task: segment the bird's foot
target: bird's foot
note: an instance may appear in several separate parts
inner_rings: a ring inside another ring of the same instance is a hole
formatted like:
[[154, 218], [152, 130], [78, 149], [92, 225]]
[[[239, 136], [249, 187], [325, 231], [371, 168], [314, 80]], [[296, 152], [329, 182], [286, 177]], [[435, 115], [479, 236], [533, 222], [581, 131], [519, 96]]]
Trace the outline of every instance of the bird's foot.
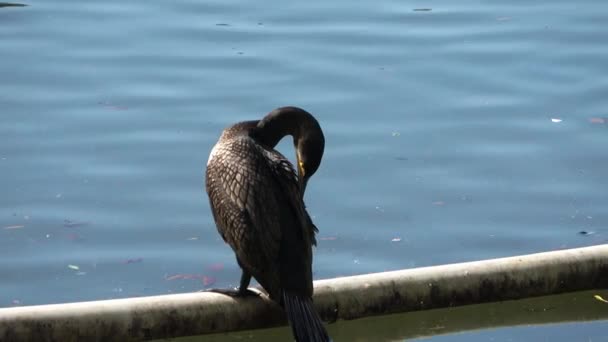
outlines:
[[225, 289], [214, 288], [212, 289], [201, 290], [201, 292], [212, 292], [221, 294], [229, 296], [234, 298], [235, 297], [258, 297], [263, 294], [262, 293], [261, 291], [254, 289], [248, 289], [250, 288], [242, 289], [239, 288]]

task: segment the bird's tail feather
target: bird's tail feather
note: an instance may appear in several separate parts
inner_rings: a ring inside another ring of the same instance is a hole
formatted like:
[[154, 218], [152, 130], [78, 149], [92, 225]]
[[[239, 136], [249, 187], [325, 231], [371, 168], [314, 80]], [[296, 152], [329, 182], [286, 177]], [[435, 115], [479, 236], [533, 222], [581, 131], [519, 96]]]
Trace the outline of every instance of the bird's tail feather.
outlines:
[[330, 342], [332, 341], [323, 325], [320, 317], [314, 308], [312, 299], [308, 297], [303, 297], [293, 294], [287, 292], [283, 292], [283, 298], [288, 320], [295, 338], [296, 342]]

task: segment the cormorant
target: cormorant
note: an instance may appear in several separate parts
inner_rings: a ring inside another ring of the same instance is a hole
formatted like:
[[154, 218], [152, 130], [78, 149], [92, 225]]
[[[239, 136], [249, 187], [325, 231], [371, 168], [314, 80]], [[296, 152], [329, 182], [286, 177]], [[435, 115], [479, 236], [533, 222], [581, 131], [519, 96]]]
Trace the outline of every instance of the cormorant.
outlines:
[[[312, 278], [312, 246], [316, 244], [315, 234], [317, 230], [306, 210], [303, 198], [307, 180], [318, 170], [324, 150], [325, 138], [318, 122], [308, 111], [295, 107], [282, 107], [272, 111], [261, 120], [240, 122], [225, 129], [210, 154], [206, 172], [206, 188], [217, 228], [222, 237], [232, 248], [242, 272], [239, 289], [236, 295], [248, 295], [248, 288], [252, 275], [268, 293], [271, 299], [280, 304], [285, 310], [296, 341], [301, 342], [331, 341], [312, 302], [313, 287]], [[287, 158], [273, 148], [287, 135], [292, 135], [296, 152], [297, 172]]]

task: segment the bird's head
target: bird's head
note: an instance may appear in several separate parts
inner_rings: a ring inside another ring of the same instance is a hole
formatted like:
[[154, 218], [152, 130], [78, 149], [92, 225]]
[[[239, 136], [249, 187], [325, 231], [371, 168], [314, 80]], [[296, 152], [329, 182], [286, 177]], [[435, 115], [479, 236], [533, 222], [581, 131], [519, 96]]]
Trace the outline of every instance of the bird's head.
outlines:
[[319, 130], [310, 130], [302, 132], [298, 137], [294, 136], [294, 146], [296, 150], [297, 168], [299, 177], [301, 192], [304, 194], [308, 180], [318, 169], [320, 165], [324, 151], [325, 140], [322, 132], [319, 127]]
[[309, 112], [297, 107], [282, 107], [274, 110], [268, 114], [258, 123], [256, 135], [258, 139], [273, 149], [284, 136], [289, 135], [293, 136], [294, 147], [296, 151], [296, 158], [297, 168], [302, 196], [303, 196], [307, 183], [310, 178], [319, 168], [324, 152], [325, 141], [323, 132], [317, 120]]

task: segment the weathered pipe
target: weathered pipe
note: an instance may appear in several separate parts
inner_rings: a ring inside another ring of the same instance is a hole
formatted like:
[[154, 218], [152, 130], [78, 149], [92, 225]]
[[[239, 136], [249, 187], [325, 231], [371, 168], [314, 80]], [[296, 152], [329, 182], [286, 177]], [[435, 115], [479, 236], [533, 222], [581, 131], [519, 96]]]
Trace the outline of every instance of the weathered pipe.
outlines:
[[[588, 247], [512, 257], [331, 279], [315, 282], [315, 304], [324, 320], [354, 319], [368, 316], [523, 298], [599, 288], [608, 287], [608, 245]], [[0, 341], [132, 341], [272, 327], [285, 324], [284, 312], [266, 297], [236, 299], [216, 293], [193, 293], [90, 302], [22, 307], [0, 309]]]

